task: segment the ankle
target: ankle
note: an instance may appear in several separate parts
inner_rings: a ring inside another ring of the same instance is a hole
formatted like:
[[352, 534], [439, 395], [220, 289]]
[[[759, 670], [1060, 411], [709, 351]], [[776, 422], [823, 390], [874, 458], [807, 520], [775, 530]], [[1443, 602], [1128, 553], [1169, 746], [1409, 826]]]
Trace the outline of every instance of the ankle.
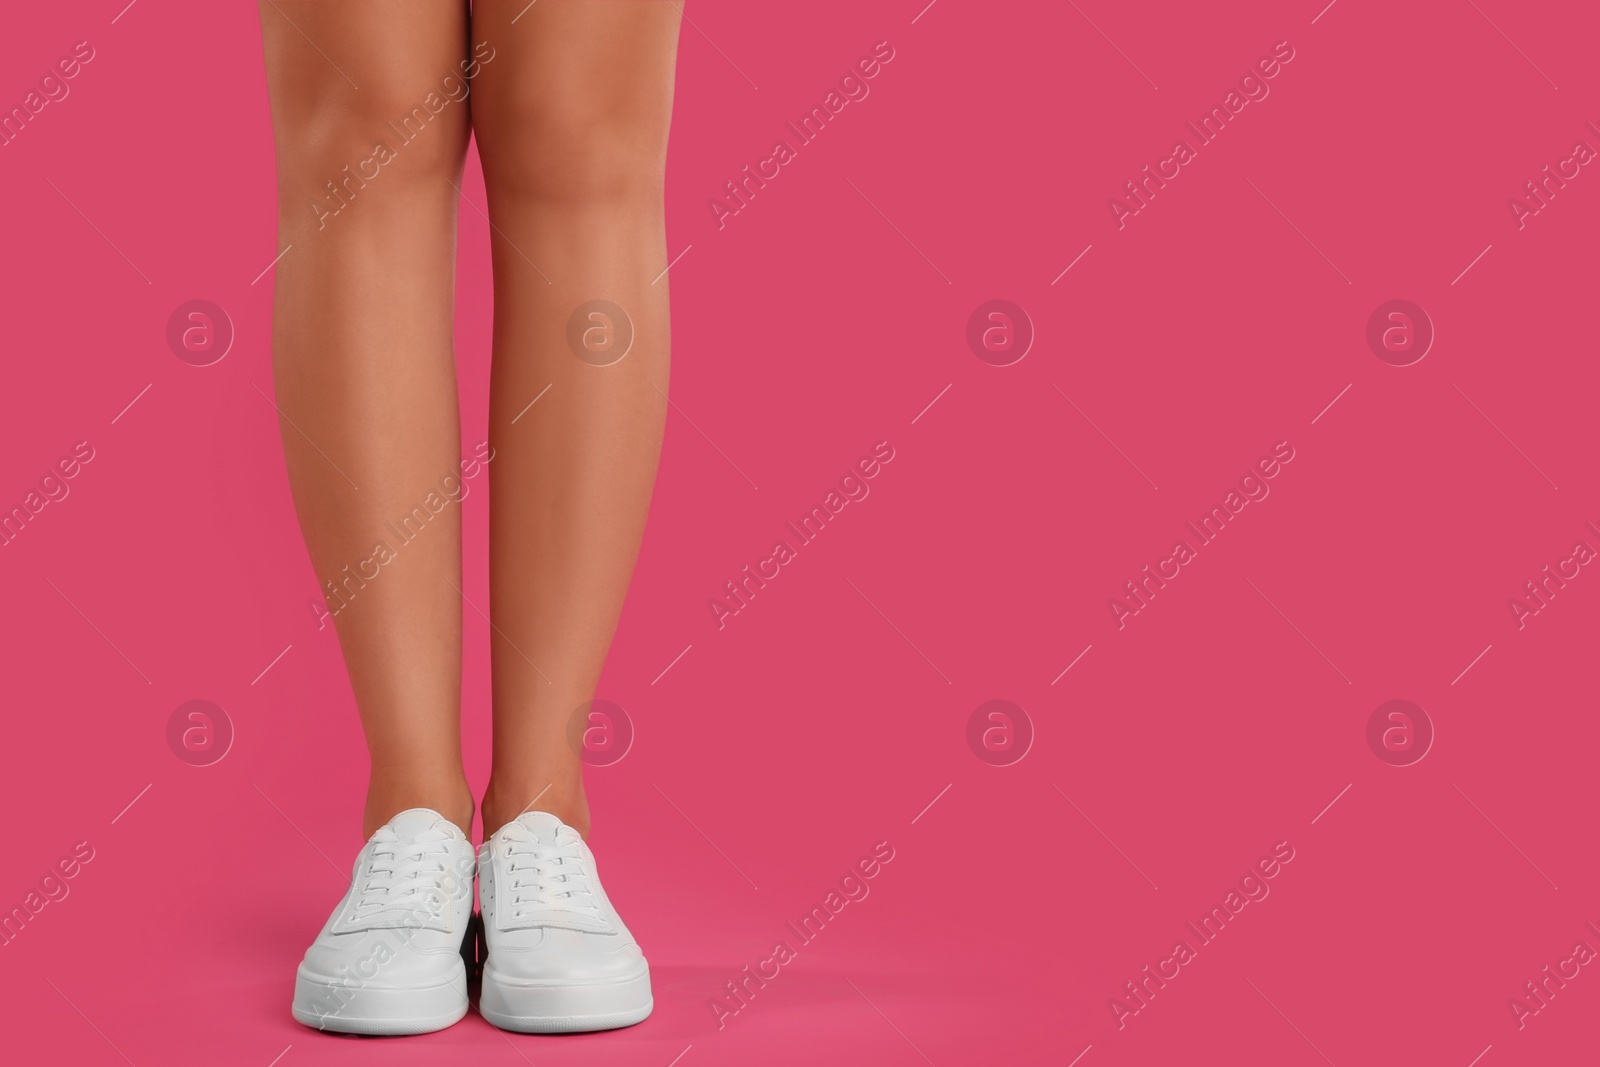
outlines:
[[551, 812], [586, 838], [590, 829], [589, 809], [580, 774], [563, 780], [538, 784], [511, 783], [492, 778], [486, 790], [481, 806], [485, 840], [502, 827], [528, 811]]
[[430, 784], [414, 780], [389, 783], [374, 774], [368, 790], [363, 823], [363, 835], [368, 838], [400, 812], [415, 808], [428, 808], [438, 812], [464, 832], [470, 839], [475, 809], [473, 792], [463, 776], [459, 781]]

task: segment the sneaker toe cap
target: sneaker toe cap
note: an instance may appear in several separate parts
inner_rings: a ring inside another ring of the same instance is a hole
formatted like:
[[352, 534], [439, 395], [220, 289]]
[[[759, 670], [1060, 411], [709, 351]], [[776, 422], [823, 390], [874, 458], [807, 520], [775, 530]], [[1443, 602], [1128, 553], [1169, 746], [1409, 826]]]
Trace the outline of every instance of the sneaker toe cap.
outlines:
[[303, 972], [326, 980], [382, 987], [412, 987], [450, 979], [461, 965], [458, 937], [450, 938], [435, 931], [385, 929], [322, 937], [307, 950], [301, 968]]
[[500, 977], [516, 981], [608, 982], [632, 977], [647, 969], [645, 958], [635, 941], [617, 934], [599, 934], [554, 928], [543, 928], [536, 931], [526, 931], [516, 938], [490, 947], [489, 964]]

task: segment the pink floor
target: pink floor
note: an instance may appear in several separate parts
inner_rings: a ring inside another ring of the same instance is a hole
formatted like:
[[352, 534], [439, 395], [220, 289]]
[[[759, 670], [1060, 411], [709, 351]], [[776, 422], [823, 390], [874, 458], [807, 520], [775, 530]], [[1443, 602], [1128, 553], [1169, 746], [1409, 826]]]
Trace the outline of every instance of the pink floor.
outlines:
[[[653, 962], [656, 1014], [630, 1031], [559, 1038], [503, 1035], [475, 1015], [435, 1036], [385, 1041], [318, 1035], [289, 1018], [294, 964], [343, 889], [358, 837], [364, 751], [335, 639], [309, 608], [318, 591], [293, 515], [269, 393], [275, 182], [254, 4], [98, 0], [9, 10], [0, 45], [0, 102], [8, 109], [81, 40], [94, 56], [0, 153], [5, 216], [0, 505], [9, 510], [78, 446], [76, 473], [0, 552], [6, 738], [0, 749], [0, 907], [28, 917], [0, 946], [0, 1058], [8, 1063], [308, 1065], [322, 1063], [670, 1064], [1535, 1065], [1593, 1062], [1600, 1028], [1600, 860], [1594, 842], [1600, 480], [1595, 461], [1594, 244], [1600, 217], [1600, 79], [1591, 9], [1507, 3], [974, 4], [966, 0], [763, 5], [691, 0], [682, 38], [668, 193], [676, 362], [664, 462], [642, 559], [600, 695], [624, 708], [636, 736], [622, 761], [590, 769], [596, 848], [610, 890]], [[483, 437], [488, 350], [487, 224], [464, 207], [458, 296], [466, 453]], [[731, 615], [708, 606], [873, 450], [889, 456], [820, 534]], [[742, 206], [724, 192], [875, 46], [893, 57]], [[191, 299], [220, 305], [234, 328], [224, 359], [193, 367], [168, 348], [167, 319]], [[468, 610], [465, 731], [475, 785], [487, 771], [487, 625]], [[219, 762], [186, 764], [168, 742], [174, 710], [195, 699], [220, 707], [232, 739]], [[893, 856], [811, 944], [789, 930], [875, 848]], [[485, 603], [483, 485], [465, 500], [469, 599]], [[795, 957], [740, 1002], [726, 992], [783, 940]], [[979, 315], [989, 300], [1010, 301], [1010, 342]], [[1190, 129], [1216, 104], [1229, 120], [1210, 144]], [[1210, 542], [1191, 529], [1217, 504], [1228, 522]], [[1018, 706], [1006, 720], [972, 716], [992, 699]], [[1215, 905], [1227, 919], [1213, 939], [1196, 932]], [[463, 194], [484, 203], [475, 156]]]

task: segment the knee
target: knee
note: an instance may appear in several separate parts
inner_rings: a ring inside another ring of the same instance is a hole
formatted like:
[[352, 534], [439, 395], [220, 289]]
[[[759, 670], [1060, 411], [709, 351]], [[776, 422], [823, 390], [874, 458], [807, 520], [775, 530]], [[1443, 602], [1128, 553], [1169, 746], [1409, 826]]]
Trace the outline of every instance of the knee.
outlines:
[[564, 203], [659, 203], [662, 197], [671, 99], [619, 104], [608, 102], [556, 104], [539, 100], [522, 100], [507, 106], [501, 100], [480, 109], [480, 149], [487, 179], [499, 192], [516, 197]]
[[459, 170], [465, 153], [468, 124], [464, 92], [459, 100], [441, 89], [367, 82], [357, 92], [344, 82], [336, 80], [302, 87], [280, 105], [276, 125], [280, 176], [284, 194], [325, 193], [328, 182], [342, 189], [377, 180], [399, 185], [412, 180], [439, 183]]

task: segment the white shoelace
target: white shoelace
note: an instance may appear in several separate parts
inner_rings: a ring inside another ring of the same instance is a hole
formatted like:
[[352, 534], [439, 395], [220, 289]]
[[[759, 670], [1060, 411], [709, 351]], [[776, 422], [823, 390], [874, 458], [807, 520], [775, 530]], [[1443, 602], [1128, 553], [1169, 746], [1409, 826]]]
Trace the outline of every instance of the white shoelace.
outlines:
[[372, 859], [357, 895], [354, 907], [355, 917], [364, 919], [393, 911], [422, 920], [433, 918], [442, 912], [446, 902], [450, 850], [450, 836], [441, 830], [429, 831], [411, 843], [402, 843], [391, 829], [384, 827], [375, 835]]
[[505, 899], [514, 917], [526, 918], [543, 911], [571, 912], [594, 917], [600, 917], [599, 901], [588, 879], [580, 838], [575, 831], [562, 826], [553, 842], [512, 838], [507, 843], [505, 853], [507, 857]]

